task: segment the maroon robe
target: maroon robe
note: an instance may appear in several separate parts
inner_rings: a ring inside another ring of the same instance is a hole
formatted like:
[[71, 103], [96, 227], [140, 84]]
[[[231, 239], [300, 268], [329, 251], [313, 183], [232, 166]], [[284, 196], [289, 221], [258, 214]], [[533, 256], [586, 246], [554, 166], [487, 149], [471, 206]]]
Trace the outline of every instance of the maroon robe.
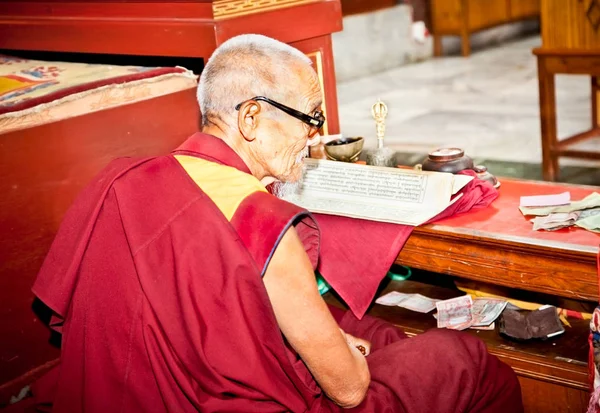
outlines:
[[[286, 343], [279, 330], [261, 278], [278, 243], [288, 226], [295, 225], [314, 266], [318, 256], [318, 229], [309, 213], [263, 192], [248, 196], [230, 222], [171, 155], [152, 159], [115, 161], [84, 191], [67, 214], [34, 286], [34, 293], [56, 313], [54, 325], [63, 330], [62, 353], [50, 399], [56, 412], [168, 412], [305, 412], [342, 411], [324, 395], [301, 360]], [[366, 400], [354, 412], [521, 412], [520, 393], [516, 377], [509, 368], [487, 353], [484, 344], [468, 335], [449, 331], [435, 331], [409, 339], [397, 328], [368, 316], [359, 321], [352, 314], [331, 309], [334, 316], [346, 332], [373, 341], [372, 353], [368, 358], [372, 381]], [[188, 140], [179, 152], [235, 167], [249, 174], [241, 159], [219, 139], [198, 133]], [[41, 394], [48, 394], [48, 387], [35, 389]]]

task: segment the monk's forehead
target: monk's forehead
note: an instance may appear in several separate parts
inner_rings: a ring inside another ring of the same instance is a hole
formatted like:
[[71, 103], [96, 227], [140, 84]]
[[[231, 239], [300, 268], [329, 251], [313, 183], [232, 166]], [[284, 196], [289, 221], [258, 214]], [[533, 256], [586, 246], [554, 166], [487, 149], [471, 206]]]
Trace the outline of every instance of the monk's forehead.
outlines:
[[305, 64], [296, 64], [294, 68], [294, 75], [295, 81], [294, 90], [298, 96], [308, 103], [313, 104], [321, 100], [321, 92], [317, 74], [312, 67]]

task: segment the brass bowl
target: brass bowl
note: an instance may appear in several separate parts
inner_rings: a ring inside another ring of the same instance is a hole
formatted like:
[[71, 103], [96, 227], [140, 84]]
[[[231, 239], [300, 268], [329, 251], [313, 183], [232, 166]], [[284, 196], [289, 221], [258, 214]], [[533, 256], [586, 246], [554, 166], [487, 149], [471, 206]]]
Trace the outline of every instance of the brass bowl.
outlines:
[[363, 148], [364, 140], [362, 137], [355, 137], [347, 138], [343, 137], [329, 142], [324, 145], [324, 148], [327, 158], [332, 160], [346, 162], [355, 162], [358, 158]]

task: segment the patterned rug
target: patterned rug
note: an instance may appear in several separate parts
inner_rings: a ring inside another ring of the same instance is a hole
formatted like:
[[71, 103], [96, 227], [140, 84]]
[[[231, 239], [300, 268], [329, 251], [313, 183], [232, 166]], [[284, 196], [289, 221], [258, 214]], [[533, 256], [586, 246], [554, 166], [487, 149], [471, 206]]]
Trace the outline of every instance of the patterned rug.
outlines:
[[0, 55], [0, 115], [32, 108], [38, 105], [49, 103], [67, 96], [88, 91], [105, 86], [114, 85], [175, 73], [184, 73], [194, 76], [188, 70], [178, 67], [168, 67], [158, 68], [134, 66], [123, 66], [77, 63], [40, 61]]

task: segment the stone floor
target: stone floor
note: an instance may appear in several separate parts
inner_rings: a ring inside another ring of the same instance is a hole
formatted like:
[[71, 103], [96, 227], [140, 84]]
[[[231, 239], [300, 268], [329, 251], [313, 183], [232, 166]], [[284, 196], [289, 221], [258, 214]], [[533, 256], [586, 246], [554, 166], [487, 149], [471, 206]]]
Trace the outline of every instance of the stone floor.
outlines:
[[[338, 94], [342, 134], [346, 136], [364, 136], [367, 148], [376, 146], [375, 127], [370, 108], [379, 99], [386, 103], [389, 111], [386, 123], [386, 144], [398, 151], [407, 162], [417, 163], [430, 150], [444, 146], [457, 146], [463, 148], [467, 154], [484, 164], [496, 175], [540, 179], [541, 150], [536, 61], [530, 50], [540, 44], [540, 38], [535, 36], [475, 52], [470, 58], [445, 57], [399, 67], [385, 72], [338, 84]], [[557, 76], [558, 124], [559, 136], [567, 136], [588, 129], [591, 121], [589, 76]], [[562, 158], [561, 163], [562, 181], [600, 185], [600, 163]], [[600, 141], [589, 144], [600, 151]]]

